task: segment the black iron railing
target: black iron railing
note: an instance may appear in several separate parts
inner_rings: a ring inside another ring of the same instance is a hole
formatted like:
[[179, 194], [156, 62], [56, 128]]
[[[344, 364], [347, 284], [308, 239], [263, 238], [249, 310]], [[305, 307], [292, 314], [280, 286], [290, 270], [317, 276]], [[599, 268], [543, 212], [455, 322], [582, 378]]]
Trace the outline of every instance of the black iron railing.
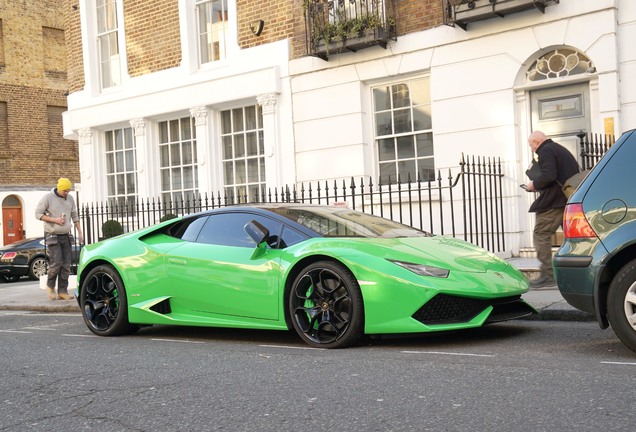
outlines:
[[474, 22], [508, 15], [534, 9], [544, 13], [547, 6], [559, 3], [559, 0], [441, 0], [443, 5], [444, 17], [445, 24], [454, 25], [466, 30], [468, 24]]
[[615, 142], [615, 135], [589, 134], [582, 132], [576, 135], [580, 140], [580, 146], [581, 168], [584, 170], [592, 168], [596, 164]]
[[403, 179], [388, 180], [387, 184], [374, 183], [371, 177], [300, 184], [271, 189], [263, 196], [231, 196], [205, 193], [190, 201], [174, 202], [163, 202], [157, 199], [138, 199], [130, 203], [88, 203], [81, 207], [80, 214], [86, 243], [90, 244], [104, 238], [142, 228], [172, 217], [242, 203], [262, 203], [297, 202], [343, 206], [388, 218], [432, 233], [462, 238], [494, 252], [505, 251], [505, 228], [502, 186], [503, 177], [500, 158], [462, 156], [458, 169], [449, 169], [444, 174], [439, 169], [435, 180]]
[[360, 49], [376, 46], [386, 47], [387, 43], [396, 39], [396, 28], [394, 8], [394, 0], [303, 0], [305, 23], [307, 51], [309, 55], [317, 56], [326, 60], [331, 55], [346, 52], [354, 52]]

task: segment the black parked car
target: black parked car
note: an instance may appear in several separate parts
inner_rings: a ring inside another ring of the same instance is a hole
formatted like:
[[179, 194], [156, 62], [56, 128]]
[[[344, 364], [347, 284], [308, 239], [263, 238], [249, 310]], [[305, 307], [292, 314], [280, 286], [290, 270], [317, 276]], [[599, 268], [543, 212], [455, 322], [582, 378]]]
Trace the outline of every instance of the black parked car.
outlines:
[[[48, 268], [48, 257], [45, 251], [44, 238], [42, 237], [25, 239], [2, 247], [0, 247], [0, 279], [5, 282], [15, 282], [23, 276], [27, 276], [33, 280], [38, 280], [40, 276], [47, 274]], [[79, 255], [79, 246], [74, 246], [72, 264], [72, 273], [76, 268]]]
[[564, 213], [564, 242], [555, 256], [553, 262], [557, 284], [564, 298], [576, 308], [594, 314], [602, 329], [610, 326], [625, 345], [636, 352], [636, 129], [624, 133], [587, 176], [569, 200]]

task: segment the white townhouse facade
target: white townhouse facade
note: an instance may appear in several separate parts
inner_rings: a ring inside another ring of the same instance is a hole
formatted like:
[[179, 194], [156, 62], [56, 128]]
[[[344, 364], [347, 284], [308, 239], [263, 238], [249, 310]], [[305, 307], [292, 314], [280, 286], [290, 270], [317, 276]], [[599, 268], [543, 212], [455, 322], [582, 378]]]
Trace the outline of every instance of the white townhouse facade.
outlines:
[[[380, 1], [373, 4], [390, 17], [398, 37], [364, 49], [321, 51], [308, 29], [312, 1], [264, 1], [260, 8], [250, 7], [261, 2], [178, 0], [172, 19], [178, 21], [178, 36], [165, 45], [168, 57], [178, 50], [177, 63], [152, 72], [152, 61], [141, 62], [134, 17], [141, 0], [80, 0], [76, 11], [81, 37], [82, 82], [71, 86], [64, 122], [64, 138], [79, 140], [82, 202], [144, 198], [182, 199], [206, 192], [252, 193], [268, 188], [309, 182], [364, 177], [387, 180], [410, 175], [426, 177], [457, 166], [462, 154], [498, 157], [503, 161], [507, 248], [503, 255], [515, 255], [531, 245], [532, 216], [526, 212], [533, 197], [519, 188], [532, 155], [525, 140], [531, 131], [539, 128], [577, 155], [580, 132], [616, 136], [636, 126], [636, 47], [636, 4], [631, 0], [544, 0], [540, 8], [531, 0], [478, 0]], [[342, 3], [335, 0], [328, 11], [361, 6], [363, 0]], [[430, 12], [438, 17], [432, 24], [423, 24], [421, 16]], [[272, 37], [270, 30], [282, 27], [281, 21], [290, 32]], [[158, 1], [169, 8], [170, 1]]]

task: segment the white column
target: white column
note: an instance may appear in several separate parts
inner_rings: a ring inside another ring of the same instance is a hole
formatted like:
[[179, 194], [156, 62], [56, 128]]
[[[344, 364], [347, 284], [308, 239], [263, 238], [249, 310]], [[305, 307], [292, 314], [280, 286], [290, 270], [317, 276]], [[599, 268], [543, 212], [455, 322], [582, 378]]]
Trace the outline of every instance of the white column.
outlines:
[[151, 172], [153, 165], [151, 158], [150, 145], [146, 131], [147, 120], [142, 118], [134, 119], [129, 122], [133, 130], [136, 154], [137, 182], [137, 197], [145, 200], [158, 194], [153, 190], [153, 184]]
[[[98, 145], [93, 143], [93, 136], [92, 129], [88, 128], [78, 130], [79, 139], [78, 141], [79, 147], [79, 158], [82, 162], [80, 173], [80, 186], [79, 190], [82, 202], [92, 202], [105, 199], [105, 195], [102, 195], [99, 189], [99, 185], [104, 183], [96, 180], [100, 177], [100, 170], [98, 164], [98, 159], [95, 148]], [[103, 158], [99, 158], [101, 161]]]
[[265, 155], [266, 177], [266, 183], [267, 187], [277, 187], [282, 185], [282, 174], [276, 150], [279, 135], [276, 111], [277, 94], [273, 93], [257, 96], [257, 103], [262, 107], [263, 119], [264, 151]]
[[213, 165], [210, 161], [212, 141], [208, 132], [208, 110], [206, 106], [195, 107], [190, 109], [190, 114], [195, 120], [196, 135], [198, 176], [198, 190], [201, 195], [210, 194], [213, 186], [212, 175]]

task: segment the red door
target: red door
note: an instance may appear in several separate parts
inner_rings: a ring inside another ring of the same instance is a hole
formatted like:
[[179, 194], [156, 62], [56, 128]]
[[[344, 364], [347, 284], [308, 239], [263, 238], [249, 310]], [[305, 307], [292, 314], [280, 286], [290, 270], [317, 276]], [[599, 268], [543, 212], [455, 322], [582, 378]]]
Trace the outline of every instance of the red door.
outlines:
[[4, 245], [7, 245], [23, 239], [21, 208], [2, 208], [3, 232], [3, 237]]

